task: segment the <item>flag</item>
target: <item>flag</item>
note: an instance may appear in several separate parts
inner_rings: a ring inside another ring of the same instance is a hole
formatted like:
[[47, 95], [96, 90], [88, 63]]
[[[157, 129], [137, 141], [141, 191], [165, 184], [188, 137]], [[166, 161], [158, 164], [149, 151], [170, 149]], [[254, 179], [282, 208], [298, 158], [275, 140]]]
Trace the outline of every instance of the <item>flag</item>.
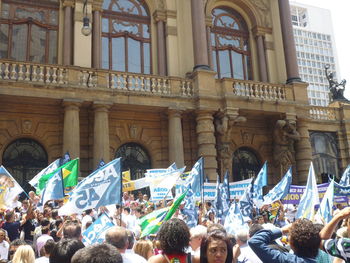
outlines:
[[82, 242], [83, 242], [85, 246], [87, 246], [98, 243], [100, 244], [104, 242], [105, 240], [105, 235], [108, 230], [109, 229], [114, 226], [114, 225], [110, 218], [104, 213], [95, 221], [83, 232], [82, 237]]
[[98, 164], [97, 168], [94, 170], [97, 170], [101, 168], [106, 164], [103, 159], [101, 159]]
[[160, 217], [153, 221], [149, 224], [146, 227], [142, 232], [140, 238], [144, 237], [148, 235], [156, 233], [159, 229], [163, 222], [164, 222], [170, 219], [176, 211], [187, 194], [188, 191], [186, 191], [175, 200], [171, 206], [166, 214], [161, 217]]
[[190, 186], [189, 186], [187, 194], [185, 199], [186, 201], [184, 208], [181, 213], [185, 215], [185, 219], [184, 220], [189, 228], [195, 227], [197, 225], [198, 221], [198, 215], [196, 209], [193, 191]]
[[262, 206], [263, 202], [263, 187], [267, 185], [267, 163], [266, 161], [255, 179], [253, 183], [252, 199], [254, 204], [259, 208]]
[[247, 222], [252, 219], [253, 208], [252, 193], [252, 189], [253, 187], [251, 182], [246, 189], [244, 193], [238, 203], [239, 208], [244, 221], [245, 222]]
[[334, 180], [331, 180], [331, 183], [330, 183], [324, 196], [321, 203], [316, 216], [318, 218], [322, 218], [325, 223], [329, 223], [332, 218], [333, 211], [334, 191]]
[[222, 184], [220, 184], [220, 190], [221, 196], [222, 202], [221, 200], [222, 206], [222, 213], [221, 222], [224, 222], [226, 216], [230, 208], [230, 198], [229, 179], [229, 174], [227, 170], [224, 177], [224, 180]]
[[264, 200], [263, 204], [271, 204], [275, 202], [276, 201], [283, 199], [289, 192], [292, 181], [292, 167], [290, 167], [282, 179], [274, 188], [270, 190], [268, 194], [264, 196]]
[[217, 181], [215, 194], [214, 203], [214, 207], [216, 211], [216, 216], [217, 218], [221, 218], [222, 217], [223, 207], [221, 196], [220, 187], [220, 178], [218, 174], [217, 177]]
[[22, 188], [6, 169], [3, 165], [0, 168], [0, 208], [4, 208], [5, 209], [8, 207], [12, 207], [12, 203], [15, 198], [21, 193], [25, 191]]
[[152, 221], [159, 219], [158, 218], [164, 217], [167, 212], [168, 212], [169, 208], [170, 207], [166, 207], [166, 208], [159, 209], [152, 212], [144, 216], [138, 220], [138, 223], [142, 231], [143, 230], [148, 226]]
[[43, 190], [41, 196], [41, 200], [39, 204], [38, 205], [39, 210], [42, 211], [46, 202], [50, 200], [58, 200], [62, 198], [64, 198], [64, 193], [63, 180], [61, 174], [62, 173], [55, 173], [47, 182], [44, 189]]
[[249, 227], [248, 226], [245, 222], [245, 221], [241, 213], [241, 211], [239, 207], [239, 203], [234, 201], [231, 205], [230, 207], [227, 215], [224, 222], [224, 227], [226, 230], [228, 234], [234, 235], [237, 231], [237, 230], [244, 229], [248, 230]]
[[74, 187], [78, 182], [79, 162], [79, 158], [72, 160], [61, 166], [53, 172], [48, 174], [45, 174], [40, 177], [37, 189], [37, 193], [41, 193], [45, 186], [48, 180], [57, 173], [60, 173], [63, 179], [65, 189], [68, 188]]
[[126, 182], [130, 182], [131, 180], [131, 175], [130, 170], [128, 170], [123, 172], [122, 173], [122, 177], [123, 183]]
[[182, 169], [173, 170], [169, 171], [169, 172], [157, 175], [156, 177], [150, 178], [150, 187], [151, 201], [159, 201], [164, 199], [165, 198], [169, 199], [173, 199], [173, 196], [171, 194], [171, 188], [175, 185], [176, 181], [180, 178], [181, 174], [184, 172], [185, 168], [180, 168]]
[[53, 162], [48, 166], [42, 170], [29, 181], [29, 185], [30, 183], [34, 188], [38, 188], [39, 180], [41, 177], [47, 174], [50, 174], [56, 170], [61, 166], [70, 161], [70, 156], [68, 152], [64, 155], [64, 157], [58, 159]]
[[314, 216], [314, 207], [320, 203], [316, 181], [314, 169], [312, 162], [311, 162], [310, 166], [309, 171], [306, 188], [300, 200], [296, 215], [296, 218], [306, 218], [312, 220]]
[[190, 173], [187, 178], [185, 184], [186, 186], [191, 185], [191, 188], [194, 193], [202, 193], [204, 173], [204, 161], [202, 156], [195, 164], [190, 172]]
[[68, 202], [59, 209], [59, 215], [70, 215], [74, 213], [80, 214], [87, 209], [98, 208], [102, 206], [106, 206], [112, 204], [121, 204], [121, 185], [122, 177], [121, 179], [120, 157], [110, 162], [100, 169], [95, 171], [79, 183], [73, 190], [70, 195]]
[[349, 164], [343, 173], [341, 178], [338, 184], [342, 186], [350, 186], [350, 164]]

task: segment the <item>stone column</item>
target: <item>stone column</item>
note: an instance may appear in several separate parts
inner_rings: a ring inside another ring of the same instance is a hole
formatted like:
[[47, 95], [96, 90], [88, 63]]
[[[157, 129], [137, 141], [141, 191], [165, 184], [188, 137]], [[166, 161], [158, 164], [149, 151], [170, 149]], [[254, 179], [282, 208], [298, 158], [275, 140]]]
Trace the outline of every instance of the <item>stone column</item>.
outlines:
[[214, 111], [198, 110], [196, 119], [197, 123], [196, 131], [197, 135], [198, 151], [198, 157], [204, 157], [204, 163], [205, 173], [209, 178], [211, 180], [216, 180], [217, 170], [217, 154], [215, 146], [216, 141], [214, 133], [215, 129], [213, 121], [214, 119], [213, 117]]
[[299, 118], [297, 120], [297, 131], [298, 131], [300, 135], [300, 139], [296, 144], [296, 166], [297, 170], [298, 182], [302, 184], [307, 182], [308, 173], [310, 164], [312, 160], [312, 151], [309, 134], [307, 122], [307, 119]]
[[168, 114], [168, 133], [169, 155], [169, 162], [171, 165], [174, 161], [176, 163], [177, 167], [183, 167], [184, 165], [184, 156], [183, 139], [182, 130], [181, 115], [181, 111], [172, 109], [169, 109]]
[[63, 139], [63, 147], [62, 152], [63, 156], [68, 150], [72, 159], [80, 157], [80, 131], [79, 112], [79, 108], [81, 105], [81, 101], [73, 99], [65, 99], [63, 102], [64, 112], [64, 116]]
[[209, 69], [208, 62], [208, 52], [206, 30], [205, 20], [204, 5], [203, 0], [191, 0], [191, 4], [192, 26], [193, 41], [194, 57], [194, 70], [198, 68]]
[[102, 53], [101, 44], [101, 10], [102, 12], [101, 4], [103, 3], [94, 3], [92, 7], [93, 14], [92, 29], [92, 54], [92, 67], [95, 68], [101, 68], [101, 51]]
[[102, 158], [107, 164], [110, 160], [109, 143], [109, 123], [108, 112], [110, 105], [102, 103], [95, 102], [93, 105], [94, 113], [94, 129], [93, 152], [93, 168], [97, 167], [98, 163]]
[[167, 72], [166, 65], [166, 53], [165, 32], [165, 24], [166, 16], [165, 12], [157, 10], [154, 14], [153, 16], [156, 22], [157, 30], [157, 57], [158, 75], [162, 76], [166, 76]]
[[63, 39], [63, 65], [72, 65], [72, 38], [73, 18], [73, 14], [72, 10], [74, 6], [74, 1], [69, 0], [65, 0], [63, 3], [64, 9], [64, 18]]
[[267, 70], [266, 57], [264, 45], [264, 36], [262, 35], [257, 35], [256, 39], [257, 43], [258, 53], [259, 65], [260, 81], [263, 82], [268, 82], [268, 74]]
[[301, 81], [298, 68], [297, 61], [296, 50], [293, 32], [291, 17], [291, 13], [289, 1], [285, 0], [279, 0], [279, 10], [281, 26], [283, 42], [284, 49], [285, 61], [287, 73], [287, 83], [297, 82]]

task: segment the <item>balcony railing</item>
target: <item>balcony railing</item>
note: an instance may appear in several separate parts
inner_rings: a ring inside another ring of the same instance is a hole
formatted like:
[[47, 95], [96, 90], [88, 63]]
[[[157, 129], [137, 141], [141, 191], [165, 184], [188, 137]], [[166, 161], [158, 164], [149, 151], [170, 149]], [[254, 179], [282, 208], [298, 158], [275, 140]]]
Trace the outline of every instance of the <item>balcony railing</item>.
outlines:
[[192, 97], [193, 95], [193, 89], [192, 80], [172, 77], [167, 77], [118, 72], [114, 71], [100, 70], [90, 69], [72, 66], [51, 65], [25, 62], [3, 61], [0, 60], [0, 80], [24, 82], [36, 84], [66, 86], [89, 88], [99, 88], [111, 90], [115, 90], [154, 95]]
[[327, 107], [315, 106], [311, 106], [309, 112], [310, 112], [310, 116], [312, 119], [319, 120], [337, 120], [337, 113], [335, 108]]
[[265, 100], [287, 100], [286, 85], [275, 84], [250, 81], [242, 80], [233, 80], [232, 86], [234, 95], [238, 96], [254, 98], [257, 98]]

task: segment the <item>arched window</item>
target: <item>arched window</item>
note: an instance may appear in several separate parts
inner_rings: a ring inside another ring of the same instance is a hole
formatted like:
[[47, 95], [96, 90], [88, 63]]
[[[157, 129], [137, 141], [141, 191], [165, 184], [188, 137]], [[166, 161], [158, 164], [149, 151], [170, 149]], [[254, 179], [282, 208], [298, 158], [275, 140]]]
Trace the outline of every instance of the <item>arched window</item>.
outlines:
[[312, 149], [312, 155], [314, 167], [316, 175], [321, 176], [322, 181], [328, 182], [328, 175], [332, 175], [338, 177], [340, 176], [339, 172], [338, 159], [338, 148], [336, 138], [336, 134], [328, 132], [318, 132], [314, 131], [310, 133], [310, 137]]
[[3, 0], [1, 4], [0, 27], [0, 58], [12, 59], [19, 61], [29, 61], [54, 64], [57, 63], [58, 28], [59, 0], [42, 1], [34, 0]]
[[131, 179], [133, 180], [138, 179], [144, 177], [144, 173], [145, 173], [147, 169], [151, 169], [151, 161], [149, 156], [147, 152], [143, 147], [138, 144], [134, 143], [127, 143], [119, 147], [120, 148], [116, 151], [115, 158], [122, 157], [122, 171], [130, 170], [131, 174]]
[[46, 152], [42, 145], [34, 140], [26, 138], [22, 138], [15, 141], [8, 145], [3, 154], [2, 162], [3, 166], [7, 169], [20, 185], [27, 191], [30, 187], [28, 181], [34, 177], [38, 173], [48, 165], [48, 157]]
[[212, 10], [212, 19], [211, 40], [214, 69], [218, 74], [218, 78], [231, 78], [247, 80], [251, 78], [251, 74], [249, 40], [249, 34], [247, 26], [241, 15], [234, 10], [226, 7], [218, 7]]
[[148, 74], [152, 73], [151, 66], [151, 48], [150, 25], [150, 17], [146, 5], [143, 0], [104, 0], [102, 18], [102, 68], [120, 71]]
[[248, 179], [253, 177], [258, 174], [261, 168], [261, 165], [259, 160], [255, 153], [250, 149], [246, 147], [241, 147], [234, 152], [233, 157], [232, 172], [234, 181], [238, 181]]

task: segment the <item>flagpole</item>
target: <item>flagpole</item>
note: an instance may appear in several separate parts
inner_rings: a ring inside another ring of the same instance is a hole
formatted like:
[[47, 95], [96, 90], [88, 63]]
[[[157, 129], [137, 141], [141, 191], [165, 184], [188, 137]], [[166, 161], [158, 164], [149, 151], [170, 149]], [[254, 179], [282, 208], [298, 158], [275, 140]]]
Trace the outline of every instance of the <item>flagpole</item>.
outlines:
[[[120, 170], [120, 177], [121, 185], [120, 202], [121, 211], [120, 218], [120, 226], [122, 226], [122, 221], [123, 205], [123, 175], [121, 169]], [[120, 161], [121, 163], [121, 159], [120, 157]]]

